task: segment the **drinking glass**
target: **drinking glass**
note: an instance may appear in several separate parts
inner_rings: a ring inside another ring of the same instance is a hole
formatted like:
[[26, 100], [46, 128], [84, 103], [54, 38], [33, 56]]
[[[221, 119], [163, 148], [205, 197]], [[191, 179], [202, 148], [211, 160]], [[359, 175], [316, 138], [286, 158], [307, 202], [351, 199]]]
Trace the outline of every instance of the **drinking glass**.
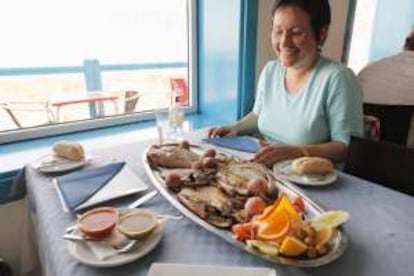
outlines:
[[172, 143], [177, 142], [183, 139], [183, 128], [184, 116], [183, 111], [178, 108], [174, 108], [164, 109], [159, 109], [156, 113], [156, 120], [159, 142], [160, 146], [165, 143]]

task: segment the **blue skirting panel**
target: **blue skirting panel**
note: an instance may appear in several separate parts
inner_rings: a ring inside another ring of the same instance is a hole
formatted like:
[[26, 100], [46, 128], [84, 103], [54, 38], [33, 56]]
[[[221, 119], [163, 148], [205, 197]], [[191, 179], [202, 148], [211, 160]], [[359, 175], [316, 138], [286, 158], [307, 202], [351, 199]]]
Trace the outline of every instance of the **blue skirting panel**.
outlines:
[[20, 189], [12, 190], [16, 187], [15, 182], [17, 176], [18, 178], [19, 174], [19, 173], [23, 173], [19, 170], [15, 170], [15, 171], [6, 172], [4, 173], [0, 173], [0, 205], [3, 204], [18, 200], [24, 197], [25, 193], [24, 189]]

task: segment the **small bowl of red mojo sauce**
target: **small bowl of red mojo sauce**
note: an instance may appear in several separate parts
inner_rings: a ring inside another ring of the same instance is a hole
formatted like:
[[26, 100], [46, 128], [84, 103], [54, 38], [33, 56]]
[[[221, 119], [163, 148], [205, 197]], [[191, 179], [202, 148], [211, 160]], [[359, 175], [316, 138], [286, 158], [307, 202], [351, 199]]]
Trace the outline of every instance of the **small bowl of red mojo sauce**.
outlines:
[[117, 224], [119, 220], [119, 213], [116, 208], [108, 207], [101, 207], [90, 210], [83, 214], [81, 216], [78, 220], [79, 227], [80, 231], [88, 236], [95, 238], [101, 239], [106, 237], [110, 235], [112, 231]]
[[133, 209], [121, 214], [120, 217], [117, 228], [119, 232], [120, 232], [126, 236], [131, 239], [139, 239], [144, 237], [151, 233], [157, 226], [158, 224], [157, 216], [152, 211], [145, 209]]

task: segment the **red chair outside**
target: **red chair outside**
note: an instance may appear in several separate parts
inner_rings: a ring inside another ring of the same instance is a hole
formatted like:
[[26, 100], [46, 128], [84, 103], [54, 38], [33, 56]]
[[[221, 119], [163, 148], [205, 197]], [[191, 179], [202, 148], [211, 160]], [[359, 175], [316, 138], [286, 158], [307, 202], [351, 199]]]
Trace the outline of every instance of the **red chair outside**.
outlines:
[[185, 79], [181, 78], [170, 78], [171, 87], [172, 91], [177, 93], [175, 96], [175, 101], [180, 105], [188, 105], [189, 103], [189, 93], [187, 84]]

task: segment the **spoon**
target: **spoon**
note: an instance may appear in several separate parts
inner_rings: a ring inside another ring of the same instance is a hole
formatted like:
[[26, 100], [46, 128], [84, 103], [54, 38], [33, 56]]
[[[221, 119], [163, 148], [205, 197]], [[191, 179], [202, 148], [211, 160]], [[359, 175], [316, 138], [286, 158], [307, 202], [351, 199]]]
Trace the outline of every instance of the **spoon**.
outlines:
[[128, 241], [124, 243], [115, 247], [116, 246], [112, 247], [119, 253], [124, 253], [129, 251], [133, 249], [133, 247], [137, 244], [138, 240], [126, 240]]

